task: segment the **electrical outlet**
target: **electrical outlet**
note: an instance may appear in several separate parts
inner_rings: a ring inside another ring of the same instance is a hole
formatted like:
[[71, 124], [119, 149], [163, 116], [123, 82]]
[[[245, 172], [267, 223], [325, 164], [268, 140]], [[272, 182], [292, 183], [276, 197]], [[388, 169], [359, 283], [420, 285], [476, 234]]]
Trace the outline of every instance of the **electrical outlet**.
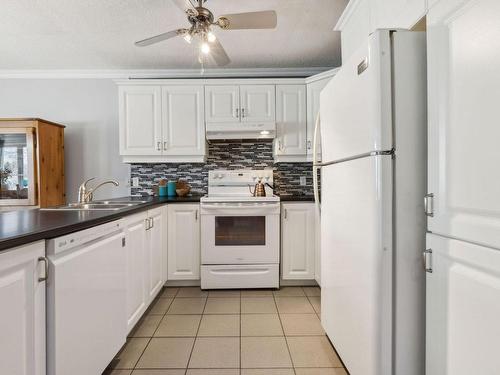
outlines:
[[137, 177], [133, 177], [131, 180], [131, 186], [134, 187], [139, 187], [139, 178]]
[[302, 186], [306, 186], [306, 178], [305, 176], [301, 176], [300, 179], [300, 185]]

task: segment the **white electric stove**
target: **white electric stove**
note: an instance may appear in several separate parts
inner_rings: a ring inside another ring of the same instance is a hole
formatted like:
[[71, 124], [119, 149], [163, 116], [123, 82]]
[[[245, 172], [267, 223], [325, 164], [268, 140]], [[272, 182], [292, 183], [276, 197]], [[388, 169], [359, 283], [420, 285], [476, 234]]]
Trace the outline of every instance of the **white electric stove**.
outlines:
[[[201, 285], [202, 289], [259, 288], [279, 288], [280, 212], [280, 200], [278, 196], [273, 195], [273, 172], [270, 168], [263, 170], [215, 170], [209, 172], [208, 195], [201, 198]], [[259, 180], [266, 184], [266, 197], [254, 197], [250, 191]]]

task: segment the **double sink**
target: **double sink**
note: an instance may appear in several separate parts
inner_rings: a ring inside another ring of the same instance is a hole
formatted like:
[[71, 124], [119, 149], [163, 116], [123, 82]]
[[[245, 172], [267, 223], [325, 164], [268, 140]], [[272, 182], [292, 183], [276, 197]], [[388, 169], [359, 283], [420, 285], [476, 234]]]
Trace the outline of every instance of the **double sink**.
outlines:
[[41, 209], [47, 211], [104, 211], [102, 210], [117, 211], [123, 209], [132, 207], [140, 204], [147, 203], [147, 201], [139, 200], [111, 200], [107, 201], [92, 201], [88, 203], [70, 203], [66, 205], [54, 207], [46, 208]]

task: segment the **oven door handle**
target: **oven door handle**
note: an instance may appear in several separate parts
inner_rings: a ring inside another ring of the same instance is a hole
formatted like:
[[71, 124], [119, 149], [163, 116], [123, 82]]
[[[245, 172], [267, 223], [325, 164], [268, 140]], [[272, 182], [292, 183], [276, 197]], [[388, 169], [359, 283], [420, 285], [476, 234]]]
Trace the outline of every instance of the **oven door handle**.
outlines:
[[233, 275], [247, 275], [264, 274], [269, 273], [270, 269], [267, 267], [249, 267], [247, 268], [242, 268], [236, 269], [232, 268], [222, 269], [218, 269], [210, 270], [210, 273], [214, 274]]
[[230, 203], [204, 203], [200, 206], [205, 209], [234, 209], [255, 208], [264, 209], [268, 208], [272, 209], [279, 208], [280, 203], [240, 203], [236, 204]]

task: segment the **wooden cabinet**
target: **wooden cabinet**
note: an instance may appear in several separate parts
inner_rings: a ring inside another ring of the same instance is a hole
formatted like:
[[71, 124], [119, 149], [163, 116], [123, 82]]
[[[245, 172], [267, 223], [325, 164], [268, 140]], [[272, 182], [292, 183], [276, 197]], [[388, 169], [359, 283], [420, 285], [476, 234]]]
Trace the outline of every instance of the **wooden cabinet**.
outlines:
[[275, 85], [207, 85], [205, 88], [205, 98], [206, 122], [216, 124], [233, 123], [264, 123], [275, 122]]
[[[426, 274], [427, 315], [426, 322], [426, 375], [482, 374], [498, 374], [498, 339], [500, 335], [500, 324], [498, 318], [500, 314], [500, 253], [498, 249], [489, 248], [432, 234], [427, 234], [427, 248], [433, 252], [428, 257], [427, 266], [433, 270]], [[423, 310], [423, 306], [415, 306]]]
[[0, 329], [1, 333], [0, 348], [0, 374], [30, 375], [42, 375], [46, 374], [45, 329], [46, 325], [45, 312], [45, 265], [45, 261], [39, 259], [45, 256], [45, 242], [41, 241], [0, 253]]
[[233, 123], [239, 121], [240, 99], [239, 92], [239, 85], [211, 85], [209, 86], [205, 86], [205, 105], [206, 123]]
[[[306, 144], [307, 150], [307, 161], [313, 161], [314, 135], [316, 120], [320, 110], [320, 94], [322, 90], [330, 80], [331, 76], [307, 84], [307, 140]], [[317, 160], [321, 160], [321, 154], [320, 131], [318, 131], [317, 138]]]
[[37, 118], [33, 119], [27, 119], [0, 119], [0, 169], [3, 177], [0, 186], [0, 206], [38, 206], [42, 208], [66, 204], [64, 160], [64, 130], [65, 126]]
[[168, 280], [198, 280], [200, 277], [200, 227], [199, 204], [183, 204], [173, 204], [168, 206]]
[[161, 95], [161, 88], [153, 86], [127, 86], [119, 88], [120, 154], [125, 156], [140, 155], [161, 155], [162, 151]]
[[136, 214], [126, 218], [125, 234], [126, 246], [127, 270], [127, 323], [128, 333], [134, 327], [148, 307], [162, 288], [165, 281], [163, 268], [165, 264], [166, 235], [165, 231], [166, 211], [166, 205], [144, 212]]
[[167, 156], [198, 156], [203, 159], [205, 153], [205, 124], [203, 86], [162, 86], [162, 155]]
[[277, 134], [275, 142], [275, 161], [306, 161], [307, 137], [306, 95], [306, 85], [278, 85], [276, 88], [276, 112]]
[[188, 85], [184, 86], [148, 86], [131, 85], [131, 86], [119, 86], [120, 155], [124, 156], [124, 162], [204, 162], [205, 154], [204, 95], [203, 86]]
[[299, 202], [295, 203], [282, 203], [281, 254], [281, 267], [283, 279], [295, 279], [314, 280], [316, 277], [316, 265], [315, 261], [316, 243], [316, 237], [317, 235], [315, 221], [316, 212], [314, 203]]

